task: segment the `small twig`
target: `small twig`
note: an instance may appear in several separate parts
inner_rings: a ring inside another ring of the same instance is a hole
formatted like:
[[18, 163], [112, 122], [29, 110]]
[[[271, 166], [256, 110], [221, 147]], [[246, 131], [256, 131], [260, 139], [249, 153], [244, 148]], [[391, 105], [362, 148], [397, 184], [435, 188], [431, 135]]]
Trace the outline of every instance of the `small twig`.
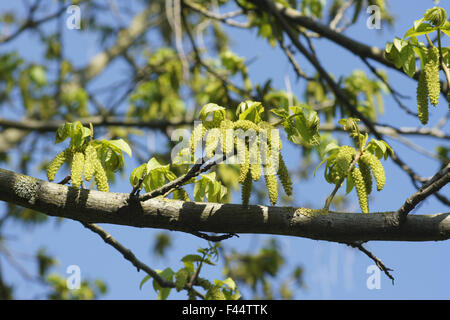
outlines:
[[408, 114], [413, 116], [416, 117], [418, 116], [416, 112], [411, 111], [409, 108], [404, 105], [400, 99], [400, 97], [404, 97], [393, 88], [387, 80], [383, 78], [376, 69], [368, 62], [366, 58], [362, 57], [361, 58], [361, 59], [376, 77], [382, 81], [387, 87], [388, 89], [392, 94], [393, 99], [394, 99], [398, 106]]
[[297, 76], [305, 79], [309, 81], [310, 81], [314, 80], [312, 78], [307, 76], [305, 73], [300, 67], [295, 59], [292, 51], [286, 46], [285, 46], [283, 41], [280, 37], [278, 40], [280, 46], [285, 53], [293, 67], [295, 72], [296, 72]]
[[204, 62], [202, 58], [199, 50], [196, 44], [191, 31], [186, 21], [183, 11], [181, 11], [182, 22], [183, 22], [186, 33], [187, 34], [192, 46], [196, 61], [202, 66], [211, 74], [221, 81], [227, 89], [229, 88], [244, 97], [247, 97], [254, 100], [258, 100], [257, 97], [253, 96], [250, 92], [233, 84], [229, 79], [223, 76], [216, 71], [205, 62]]
[[213, 236], [214, 235], [209, 235], [205, 233], [198, 231], [186, 231], [189, 233], [203, 239], [213, 242], [219, 242], [233, 237], [234, 236], [239, 237], [239, 235], [235, 233], [227, 233], [223, 235]]
[[224, 159], [220, 160], [212, 161], [208, 157], [203, 157], [197, 161], [197, 163], [192, 166], [187, 173], [159, 188], [145, 194], [139, 197], [139, 200], [143, 202], [148, 200], [165, 194], [171, 190], [176, 189], [180, 187], [188, 181], [202, 173], [206, 172], [212, 167]]
[[201, 6], [197, 4], [187, 0], [182, 0], [183, 4], [193, 10], [198, 12], [211, 19], [217, 20], [234, 27], [243, 28], [247, 28], [251, 25], [247, 22], [248, 23], [243, 23], [232, 20], [229, 18], [243, 14], [243, 10], [240, 10], [223, 14], [217, 14], [213, 12], [211, 12]]
[[344, 27], [338, 29], [337, 26], [344, 16], [346, 10], [352, 6], [354, 2], [354, 0], [349, 0], [351, 1], [348, 1], [341, 6], [332, 20], [329, 25], [329, 28], [332, 30], [338, 31], [338, 32], [343, 30]]
[[406, 220], [408, 213], [414, 209], [416, 205], [425, 199], [430, 195], [435, 193], [443, 187], [450, 182], [450, 164], [442, 169], [431, 178], [428, 182], [424, 183], [422, 187], [418, 191], [405, 201], [401, 208], [395, 213], [397, 219], [399, 223], [399, 225], [403, 224]]
[[[126, 248], [115, 239], [107, 232], [102, 228], [94, 224], [84, 222], [80, 221], [85, 227], [98, 234], [104, 241], [106, 243], [110, 245], [121, 253], [125, 259], [129, 261], [136, 267], [138, 271], [143, 270], [155, 280], [161, 287], [172, 288], [176, 287], [174, 283], [163, 278], [154, 270], [136, 258], [136, 257], [131, 250]], [[185, 289], [189, 290], [193, 290], [194, 294], [199, 297], [203, 299], [205, 298], [203, 294], [200, 293], [194, 289], [185, 287]]]
[[134, 197], [139, 195], [141, 188], [143, 182], [145, 178], [145, 175], [143, 175], [139, 180], [137, 184], [135, 185], [130, 193], [130, 197]]
[[358, 249], [365, 254], [376, 263], [377, 267], [386, 274], [386, 276], [390, 278], [391, 279], [393, 286], [394, 284], [394, 278], [390, 273], [389, 271], [393, 271], [393, 270], [385, 266], [384, 263], [371, 252], [362, 246], [362, 243], [354, 242], [350, 243], [345, 243], [348, 245], [354, 248]]
[[67, 183], [71, 180], [71, 175], [67, 175], [64, 179], [57, 183], [63, 185]]

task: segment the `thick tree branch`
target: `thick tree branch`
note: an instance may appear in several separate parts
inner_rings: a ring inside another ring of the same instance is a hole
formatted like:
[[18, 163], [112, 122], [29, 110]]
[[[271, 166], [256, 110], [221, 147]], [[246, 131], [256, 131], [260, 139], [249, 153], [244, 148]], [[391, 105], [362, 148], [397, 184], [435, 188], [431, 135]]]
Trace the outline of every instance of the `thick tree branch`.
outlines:
[[350, 242], [375, 240], [398, 241], [433, 241], [450, 239], [450, 212], [427, 215], [410, 215], [400, 229], [394, 212], [374, 213], [367, 214], [330, 212], [327, 214], [322, 211], [312, 212], [308, 209], [301, 208], [249, 205], [187, 202], [158, 198], [142, 202], [132, 198], [126, 193], [106, 193], [93, 190], [77, 189], [41, 180], [6, 170], [0, 168], [0, 200], [19, 205], [53, 216], [68, 218], [86, 223], [106, 223], [144, 228], [156, 228], [189, 232], [193, 230], [218, 233], [247, 233], [285, 235], [340, 242]]

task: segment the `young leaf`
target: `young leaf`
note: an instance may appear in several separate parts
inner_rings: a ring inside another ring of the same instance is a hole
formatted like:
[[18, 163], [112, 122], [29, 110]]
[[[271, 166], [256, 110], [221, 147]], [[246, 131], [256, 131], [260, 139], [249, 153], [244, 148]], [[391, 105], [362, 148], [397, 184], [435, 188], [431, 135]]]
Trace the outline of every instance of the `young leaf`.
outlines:
[[116, 140], [110, 140], [109, 143], [115, 146], [120, 150], [126, 153], [132, 158], [132, 152], [130, 147], [127, 142], [126, 143], [123, 139], [120, 139]]
[[150, 275], [146, 275], [140, 283], [139, 289], [142, 289], [142, 287], [151, 277]]
[[437, 27], [434, 27], [428, 23], [424, 22], [421, 22], [417, 27], [413, 27], [408, 30], [405, 34], [403, 38], [411, 37], [415, 37], [433, 32], [433, 31], [437, 30]]
[[251, 121], [255, 123], [259, 123], [262, 120], [260, 114], [264, 112], [264, 108], [261, 103], [261, 102], [250, 101], [246, 101], [240, 103], [237, 108], [236, 113], [238, 116], [240, 120], [247, 120]]

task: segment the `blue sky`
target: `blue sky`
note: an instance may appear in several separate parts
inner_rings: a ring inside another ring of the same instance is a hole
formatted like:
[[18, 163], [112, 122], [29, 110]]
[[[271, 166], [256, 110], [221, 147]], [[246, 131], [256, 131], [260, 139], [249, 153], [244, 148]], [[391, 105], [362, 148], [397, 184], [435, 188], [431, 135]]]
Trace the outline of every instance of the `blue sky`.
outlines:
[[[450, 242], [371, 242], [365, 245], [389, 267], [394, 269], [395, 285], [382, 274], [380, 290], [369, 290], [366, 285], [369, 275], [365, 270], [374, 263], [357, 250], [335, 243], [290, 237], [277, 237], [287, 259], [286, 272], [298, 264], [304, 266], [306, 289], [296, 292], [295, 299], [450, 299], [450, 278], [446, 276], [450, 266]], [[49, 222], [38, 228], [25, 229], [12, 222], [7, 224], [5, 229], [12, 239], [7, 242], [13, 253], [31, 254], [44, 245], [48, 252], [58, 258], [60, 265], [53, 270], [63, 275], [69, 265], [79, 265], [83, 277], [89, 279], [100, 278], [110, 286], [106, 299], [152, 299], [156, 296], [150, 283], [139, 290], [139, 283], [146, 274], [139, 272], [115, 250], [108, 246], [97, 236], [77, 222], [68, 220], [60, 222], [51, 217]], [[250, 77], [263, 84], [267, 78], [274, 78], [273, 85], [279, 89], [285, 89], [285, 75], [289, 76], [293, 91], [300, 99], [306, 82], [296, 78], [282, 52], [256, 37], [256, 31], [227, 28], [231, 35], [233, 51], [248, 59], [257, 58], [249, 67]], [[170, 265], [173, 269], [181, 267], [180, 259], [184, 255], [206, 246], [206, 241], [178, 232], [171, 232], [173, 247], [167, 258], [157, 259], [151, 255], [150, 248], [154, 236], [159, 230], [103, 225], [103, 227], [125, 246], [132, 249], [136, 256], [153, 268], [160, 269]], [[367, 29], [365, 23], [368, 15], [363, 12], [357, 24], [346, 31], [347, 35], [367, 44], [381, 48], [396, 36], [402, 36], [415, 20], [423, 16], [424, 11], [434, 5], [433, 1], [415, 0], [411, 1], [388, 1], [396, 20], [393, 29], [384, 24], [381, 31]], [[370, 200], [371, 211], [385, 211], [398, 209], [407, 198], [415, 192], [408, 176], [389, 160], [385, 165], [387, 180], [387, 186]], [[367, 70], [363, 63], [354, 55], [324, 39], [313, 41], [320, 60], [328, 71], [337, 76], [346, 75], [354, 69]], [[323, 169], [319, 169], [317, 175], [306, 181], [300, 181], [294, 186], [295, 206], [321, 207], [332, 188], [323, 178]], [[64, 51], [80, 67], [99, 51], [97, 39], [76, 30], [64, 30]], [[1, 266], [6, 279], [15, 285], [17, 298], [32, 299], [42, 297], [45, 288], [21, 277], [5, 260], [0, 258]], [[398, 154], [420, 174], [424, 176], [432, 175], [437, 169], [437, 163], [405, 147], [394, 140], [387, 140]], [[385, 96], [385, 114], [379, 118], [379, 123], [388, 123], [398, 126], [420, 126], [419, 121], [400, 110], [391, 97]], [[27, 34], [8, 44], [0, 47], [0, 52], [16, 49], [27, 59], [37, 60], [41, 52], [36, 34]], [[406, 103], [411, 109], [415, 108], [415, 82], [396, 71], [388, 70], [389, 79], [398, 91], [411, 97]], [[123, 79], [125, 66], [122, 62], [116, 62], [90, 85], [93, 90]], [[266, 241], [271, 237], [260, 235], [242, 235], [228, 240], [223, 245], [250, 251]], [[299, 149], [294, 145], [285, 142], [283, 151], [289, 168], [296, 167], [301, 158]], [[446, 209], [431, 196], [414, 213], [424, 214], [442, 212]], [[443, 101], [431, 112], [429, 126], [433, 126], [448, 110]], [[128, 180], [126, 175], [123, 180], [111, 187], [114, 192], [130, 192]], [[208, 267], [203, 270], [208, 278], [223, 278], [219, 260], [219, 268]], [[0, 12], [13, 7], [22, 7], [20, 2], [0, 0]], [[430, 150], [437, 146], [430, 138], [413, 139]], [[31, 259], [19, 259], [20, 263], [31, 272], [35, 272], [36, 268]], [[301, 56], [297, 55], [299, 63], [306, 72], [313, 70]], [[357, 200], [352, 192], [350, 197], [351, 210], [358, 211]], [[127, 175], [137, 164], [127, 158]], [[31, 172], [35, 177], [45, 178], [44, 173], [36, 171]], [[170, 298], [185, 298], [184, 294], [172, 293]], [[11, 113], [2, 109], [0, 116], [11, 117]], [[445, 9], [449, 0], [439, 2]], [[441, 129], [449, 132], [449, 124]], [[448, 185], [442, 192], [449, 194]], [[233, 202], [239, 202], [239, 197], [235, 197]]]

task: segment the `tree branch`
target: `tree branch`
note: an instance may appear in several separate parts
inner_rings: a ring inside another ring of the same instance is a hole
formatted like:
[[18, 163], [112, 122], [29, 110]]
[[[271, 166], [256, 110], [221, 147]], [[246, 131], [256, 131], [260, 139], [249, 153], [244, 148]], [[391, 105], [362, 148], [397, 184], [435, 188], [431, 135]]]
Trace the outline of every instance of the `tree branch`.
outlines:
[[400, 209], [396, 212], [396, 216], [400, 224], [404, 223], [409, 212], [413, 210], [416, 206], [416, 205], [422, 201], [430, 195], [435, 193], [443, 187], [450, 182], [450, 164], [449, 164], [441, 170], [419, 189], [414, 195], [407, 199]]
[[[309, 17], [294, 9], [286, 7], [280, 3], [275, 3], [271, 1], [278, 14], [280, 14], [286, 22], [309, 29], [309, 30], [313, 31], [321, 36], [330, 40], [362, 58], [369, 58], [401, 73], [405, 74], [403, 70], [395, 67], [385, 56], [384, 51], [376, 47], [366, 45], [331, 29], [326, 25]], [[441, 91], [444, 95], [448, 95], [449, 89], [448, 84], [444, 82], [441, 82]], [[420, 72], [417, 72], [414, 76], [415, 81], [419, 79]]]
[[[106, 243], [114, 248], [121, 253], [124, 258], [132, 263], [137, 269], [137, 271], [143, 270], [145, 272], [150, 276], [162, 287], [175, 288], [175, 283], [174, 283], [163, 278], [154, 270], [139, 260], [130, 249], [125, 248], [125, 247], [102, 228], [94, 224], [81, 222], [86, 228], [92, 231], [100, 236], [104, 241]], [[200, 297], [204, 299], [204, 296], [194, 289], [193, 289], [192, 286], [186, 287], [186, 290], [193, 290], [193, 291], [195, 295]]]
[[372, 213], [368, 214], [336, 212], [325, 214], [320, 210], [315, 211], [310, 209], [300, 208], [251, 205], [187, 202], [160, 198], [156, 198], [143, 202], [130, 198], [128, 193], [106, 193], [93, 190], [77, 189], [41, 180], [0, 168], [0, 200], [19, 205], [50, 215], [90, 223], [106, 223], [144, 228], [156, 228], [189, 232], [193, 230], [218, 233], [247, 233], [285, 235], [338, 242], [347, 242], [377, 240], [392, 241], [433, 241], [450, 239], [450, 212], [427, 215], [410, 215], [400, 229], [394, 212]]

